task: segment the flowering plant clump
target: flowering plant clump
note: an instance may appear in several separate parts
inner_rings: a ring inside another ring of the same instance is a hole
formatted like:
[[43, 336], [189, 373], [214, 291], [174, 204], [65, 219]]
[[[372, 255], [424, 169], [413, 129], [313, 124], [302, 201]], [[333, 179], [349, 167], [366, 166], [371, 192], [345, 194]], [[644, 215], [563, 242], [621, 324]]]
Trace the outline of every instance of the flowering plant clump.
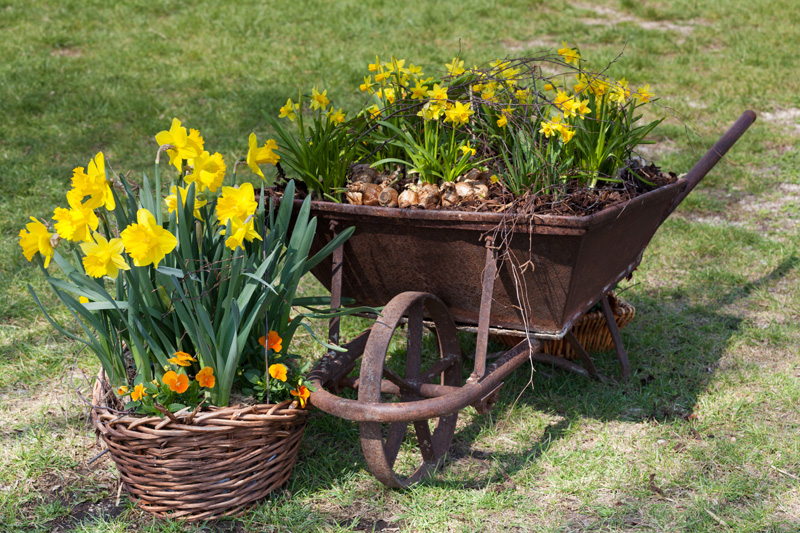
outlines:
[[[280, 133], [275, 150], [310, 191], [323, 198], [390, 207], [403, 206], [403, 192], [414, 192], [409, 207], [444, 207], [485, 194], [491, 189], [517, 197], [528, 194], [552, 193], [567, 186], [589, 188], [622, 182], [632, 170], [633, 151], [661, 120], [639, 125], [641, 108], [655, 100], [648, 84], [634, 90], [625, 78], [615, 79], [605, 74], [608, 68], [600, 68], [582, 57], [580, 50], [563, 43], [557, 54], [540, 58], [498, 59], [480, 67], [468, 67], [458, 56], [445, 65], [444, 71], [429, 76], [420, 66], [392, 56], [389, 60], [370, 62], [359, 90], [368, 97], [360, 111], [348, 115], [329, 106], [328, 93], [313, 89], [308, 110], [290, 100], [280, 110], [280, 118], [299, 124], [294, 134], [270, 118]], [[428, 184], [436, 186], [438, 199], [433, 202], [421, 198]], [[304, 127], [303, 113], [311, 114], [315, 127]], [[634, 178], [652, 186], [644, 174], [634, 172]], [[559, 73], [545, 76], [542, 65]], [[392, 187], [397, 194], [379, 194]]]
[[[294, 399], [304, 406], [310, 389], [290, 348], [294, 334], [307, 317], [329, 317], [324, 298], [298, 298], [296, 292], [300, 278], [348, 238], [352, 230], [344, 231], [320, 252], [309, 255], [317, 221], [309, 216], [309, 201], [292, 216], [293, 181], [286, 185], [286, 200], [278, 208], [248, 182], [237, 184], [235, 173], [226, 185], [228, 167], [220, 153], [210, 153], [198, 131], [185, 129], [176, 118], [169, 129], [155, 136], [159, 145], [153, 185], [145, 175], [140, 187], [135, 187], [121, 175], [115, 176], [102, 153], [73, 172], [71, 189], [66, 196], [68, 208], [56, 208], [50, 224], [33, 218], [19, 234], [23, 255], [38, 264], [50, 285], [80, 326], [82, 336], [69, 332], [51, 318], [29, 285], [30, 291], [50, 322], [62, 333], [88, 346], [98, 357], [117, 395], [127, 400], [126, 408], [154, 414], [205, 405], [226, 406], [234, 389], [263, 401]], [[274, 140], [261, 146], [251, 134], [248, 155], [241, 160], [263, 176], [259, 165], [279, 163]], [[163, 188], [158, 159], [164, 151], [170, 159], [170, 184]], [[51, 276], [47, 269], [52, 259], [64, 276]]]

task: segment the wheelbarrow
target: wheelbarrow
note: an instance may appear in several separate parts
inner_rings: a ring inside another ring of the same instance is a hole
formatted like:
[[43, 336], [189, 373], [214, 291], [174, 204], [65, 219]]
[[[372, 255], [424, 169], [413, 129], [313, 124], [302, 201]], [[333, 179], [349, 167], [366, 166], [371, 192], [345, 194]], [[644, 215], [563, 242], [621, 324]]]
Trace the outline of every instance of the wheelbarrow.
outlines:
[[[471, 404], [480, 412], [488, 412], [504, 379], [526, 361], [544, 361], [597, 378], [601, 377], [590, 357], [570, 330], [576, 321], [599, 302], [613, 338], [623, 380], [631, 370], [606, 293], [638, 267], [645, 249], [660, 225], [753, 123], [756, 114], [747, 110], [685, 176], [672, 183], [588, 216], [514, 215], [495, 213], [407, 210], [312, 201], [312, 212], [319, 221], [313, 254], [345, 227], [357, 227], [350, 239], [312, 272], [330, 290], [333, 306], [338, 308], [344, 295], [362, 305], [384, 308], [370, 328], [342, 346], [344, 352], [328, 352], [308, 374], [316, 389], [309, 401], [324, 412], [359, 423], [362, 450], [371, 473], [388, 487], [405, 487], [436, 471], [443, 463], [454, 435], [458, 412]], [[409, 426], [413, 426], [421, 458], [406, 475], [395, 465]], [[473, 370], [464, 383], [458, 330], [477, 332]], [[582, 365], [541, 352], [541, 340], [566, 338], [578, 355]], [[395, 371], [387, 361], [398, 329], [407, 327], [404, 372]], [[512, 348], [500, 354], [488, 354], [489, 335], [517, 335], [521, 340]], [[423, 358], [423, 332], [426, 327], [435, 332], [438, 356]], [[339, 344], [339, 320], [335, 318], [328, 324], [331, 343]], [[347, 388], [357, 390], [357, 399], [349, 399], [336, 394]], [[350, 376], [360, 360], [359, 376]]]

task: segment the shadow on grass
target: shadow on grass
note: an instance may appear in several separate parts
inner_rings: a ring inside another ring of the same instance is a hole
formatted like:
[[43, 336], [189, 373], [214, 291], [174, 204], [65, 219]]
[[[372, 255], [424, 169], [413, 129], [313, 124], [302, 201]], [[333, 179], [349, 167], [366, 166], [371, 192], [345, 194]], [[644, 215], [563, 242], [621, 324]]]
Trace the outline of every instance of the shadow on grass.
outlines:
[[[632, 325], [623, 331], [623, 338], [631, 360], [632, 374], [626, 383], [600, 383], [542, 364], [536, 364], [534, 374], [518, 370], [507, 378], [494, 409], [494, 416], [513, 416], [514, 409], [526, 406], [559, 419], [537, 433], [537, 438], [520, 449], [509, 452], [481, 451], [473, 446], [474, 441], [493, 422], [490, 415], [472, 416], [470, 422], [458, 430], [450, 450], [449, 465], [457, 470], [459, 462], [478, 463], [479, 474], [464, 480], [429, 479], [423, 483], [439, 486], [467, 488], [482, 488], [492, 484], [508, 484], [510, 476], [545, 454], [553, 444], [569, 435], [571, 425], [582, 419], [629, 422], [685, 420], [690, 417], [699, 396], [706, 388], [731, 339], [740, 329], [743, 319], [720, 310], [783, 278], [800, 263], [800, 258], [793, 254], [782, 261], [773, 271], [757, 280], [736, 288], [702, 305], [692, 305], [681, 287], [638, 295], [631, 301], [637, 307], [637, 316]], [[306, 464], [315, 465], [304, 473], [303, 488], [309, 491], [344, 483], [356, 476], [366, 465], [360, 451], [358, 424], [320, 414], [310, 423], [304, 450]], [[613, 351], [593, 355], [600, 372], [610, 376], [618, 376], [618, 364]], [[474, 349], [475, 335], [464, 335], [461, 342], [465, 350]], [[465, 360], [465, 377], [471, 370], [471, 360]]]

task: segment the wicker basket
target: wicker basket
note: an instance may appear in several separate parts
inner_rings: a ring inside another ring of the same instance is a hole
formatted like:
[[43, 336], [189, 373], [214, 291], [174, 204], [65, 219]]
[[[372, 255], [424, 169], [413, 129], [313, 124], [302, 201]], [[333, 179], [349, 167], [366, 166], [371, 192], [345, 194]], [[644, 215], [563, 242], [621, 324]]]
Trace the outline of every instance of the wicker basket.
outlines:
[[[607, 351], [613, 349], [613, 340], [602, 312], [598, 309], [587, 313], [576, 322], [572, 330], [578, 340], [588, 352], [599, 351]], [[577, 355], [565, 338], [558, 340], [543, 340], [542, 352], [552, 355], [572, 360], [577, 359]], [[628, 325], [635, 316], [635, 307], [619, 299], [617, 304], [613, 306], [615, 322], [620, 329]], [[520, 341], [521, 337], [509, 335], [496, 335], [495, 339], [509, 346], [514, 346]]]
[[96, 382], [93, 391], [92, 419], [118, 469], [124, 486], [139, 507], [161, 517], [199, 520], [235, 515], [280, 486], [287, 480], [296, 461], [298, 449], [308, 416], [308, 410], [291, 408], [288, 400], [276, 405], [254, 405], [238, 408], [212, 408], [198, 412], [193, 418], [189, 412], [176, 413], [177, 423], [167, 418], [126, 415], [107, 406], [117, 401], [102, 375]]

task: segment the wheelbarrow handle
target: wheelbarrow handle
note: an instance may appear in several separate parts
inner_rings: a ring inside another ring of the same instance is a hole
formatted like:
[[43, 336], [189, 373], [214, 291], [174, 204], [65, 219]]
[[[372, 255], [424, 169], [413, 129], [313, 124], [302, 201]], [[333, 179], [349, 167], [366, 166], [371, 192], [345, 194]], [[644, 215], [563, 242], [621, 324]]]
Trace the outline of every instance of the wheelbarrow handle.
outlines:
[[751, 110], [746, 110], [739, 118], [688, 172], [684, 178], [686, 184], [684, 188], [675, 198], [667, 214], [667, 217], [721, 159], [727, 152], [739, 139], [756, 119], [756, 114]]

